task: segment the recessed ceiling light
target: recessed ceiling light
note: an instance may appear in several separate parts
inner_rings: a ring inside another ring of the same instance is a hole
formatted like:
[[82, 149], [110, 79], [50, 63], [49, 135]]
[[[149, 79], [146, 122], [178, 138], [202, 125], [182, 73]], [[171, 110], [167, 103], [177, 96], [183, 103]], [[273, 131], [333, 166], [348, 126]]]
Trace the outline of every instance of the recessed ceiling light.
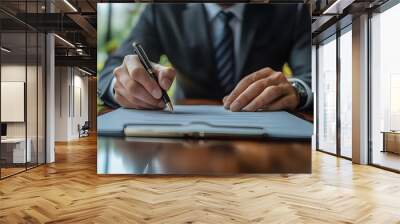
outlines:
[[78, 12], [78, 11], [68, 0], [64, 0], [64, 4], [65, 2], [73, 11]]
[[75, 48], [75, 45], [74, 45], [70, 42], [60, 36], [56, 34], [53, 35], [63, 42], [73, 48]]
[[355, 1], [353, 0], [336, 0], [325, 10], [324, 11], [322, 14], [326, 15], [329, 14], [342, 14], [344, 9], [350, 5]]
[[85, 70], [78, 67], [78, 71], [79, 70], [84, 73], [90, 76], [93, 75], [91, 73]]
[[3, 51], [7, 53], [10, 53], [12, 51], [4, 47], [1, 47], [1, 49], [0, 47], [1, 51]]

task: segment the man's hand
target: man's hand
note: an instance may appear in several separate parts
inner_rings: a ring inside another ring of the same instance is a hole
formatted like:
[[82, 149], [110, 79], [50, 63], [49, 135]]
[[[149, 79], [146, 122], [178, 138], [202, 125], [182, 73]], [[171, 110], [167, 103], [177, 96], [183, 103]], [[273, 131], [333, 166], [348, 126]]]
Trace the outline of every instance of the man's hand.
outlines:
[[[139, 59], [136, 55], [127, 55], [124, 59], [123, 64], [114, 69], [113, 73], [116, 78], [116, 82], [114, 87], [115, 95], [115, 100], [122, 106], [126, 108], [145, 109], [161, 109], [165, 106], [163, 101], [161, 99], [162, 94], [161, 90], [155, 81], [150, 78], [143, 67]], [[175, 69], [162, 66], [158, 64], [153, 64], [153, 67], [158, 78], [158, 81], [161, 87], [165, 90], [169, 89], [176, 75]]]
[[242, 79], [230, 94], [223, 98], [224, 107], [233, 111], [257, 111], [261, 110], [272, 111], [285, 109], [292, 110], [298, 106], [299, 102], [299, 97], [295, 89], [283, 74], [283, 73], [274, 71], [270, 68], [264, 68], [249, 75]]

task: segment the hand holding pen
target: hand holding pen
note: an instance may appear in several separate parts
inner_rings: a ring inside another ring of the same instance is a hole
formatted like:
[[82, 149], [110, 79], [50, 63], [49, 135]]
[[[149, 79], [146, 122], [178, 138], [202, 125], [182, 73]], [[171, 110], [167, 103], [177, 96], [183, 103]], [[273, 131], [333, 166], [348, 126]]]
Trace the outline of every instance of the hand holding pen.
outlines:
[[167, 106], [168, 110], [172, 112], [173, 110], [172, 102], [171, 101], [168, 95], [164, 89], [160, 86], [157, 75], [155, 73], [153, 67], [144, 50], [141, 46], [140, 44], [134, 42], [133, 44], [132, 44], [135, 51], [135, 52], [139, 58], [139, 59], [146, 71], [150, 79], [154, 80], [157, 84], [158, 85], [160, 90], [161, 90], [162, 95], [161, 97], [166, 106]]
[[[161, 109], [167, 106], [169, 110], [173, 110], [169, 97], [166, 99], [166, 92], [170, 87], [176, 75], [175, 69], [152, 63], [149, 62], [146, 66], [142, 63], [138, 55], [127, 55], [121, 65], [114, 69], [115, 82], [114, 89], [114, 97], [118, 104], [126, 108], [143, 109]], [[149, 73], [148, 68], [150, 68], [156, 78], [150, 76]]]

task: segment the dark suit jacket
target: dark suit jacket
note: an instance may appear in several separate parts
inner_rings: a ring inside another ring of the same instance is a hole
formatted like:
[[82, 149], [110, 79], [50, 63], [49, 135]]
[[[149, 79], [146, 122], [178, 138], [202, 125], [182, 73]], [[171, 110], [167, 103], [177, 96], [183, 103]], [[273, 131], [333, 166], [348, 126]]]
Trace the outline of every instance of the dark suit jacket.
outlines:
[[[176, 98], [192, 98], [221, 99], [222, 94], [216, 79], [211, 37], [206, 11], [203, 4], [149, 4], [143, 12], [137, 24], [132, 31], [129, 36], [116, 53], [109, 57], [101, 74], [98, 85], [100, 97], [110, 106], [117, 107], [109, 98], [107, 91], [113, 77], [112, 70], [121, 64], [125, 55], [133, 53], [132, 42], [136, 41], [141, 43], [152, 61], [158, 62], [161, 55], [165, 54], [178, 72], [177, 79], [177, 89]], [[306, 6], [302, 4], [281, 5], [271, 4], [248, 4], [244, 10], [240, 49], [241, 53], [239, 63], [241, 78], [255, 71], [268, 66], [276, 70], [280, 71], [285, 62], [289, 63], [295, 78], [299, 78], [311, 86], [311, 27], [310, 16]]]

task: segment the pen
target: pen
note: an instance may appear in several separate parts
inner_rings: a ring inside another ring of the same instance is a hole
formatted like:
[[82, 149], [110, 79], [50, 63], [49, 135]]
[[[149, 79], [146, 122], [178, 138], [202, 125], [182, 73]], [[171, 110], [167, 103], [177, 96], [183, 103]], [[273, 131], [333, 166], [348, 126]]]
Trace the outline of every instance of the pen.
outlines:
[[171, 112], [173, 111], [173, 107], [170, 99], [168, 95], [164, 89], [159, 85], [158, 79], [154, 71], [150, 61], [147, 56], [144, 50], [140, 44], [135, 42], [134, 41], [132, 45], [134, 49], [134, 50], [139, 58], [140, 61], [147, 72], [150, 78], [154, 80], [162, 91], [162, 99], [163, 101], [166, 105], [169, 111]]

